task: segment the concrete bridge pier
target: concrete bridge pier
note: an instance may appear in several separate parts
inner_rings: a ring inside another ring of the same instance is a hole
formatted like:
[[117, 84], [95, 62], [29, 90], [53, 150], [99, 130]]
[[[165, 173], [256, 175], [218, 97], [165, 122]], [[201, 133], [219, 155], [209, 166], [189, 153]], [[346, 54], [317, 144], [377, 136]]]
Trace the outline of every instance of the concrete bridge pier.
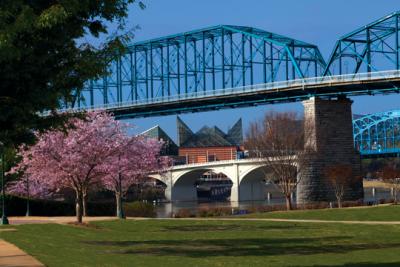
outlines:
[[175, 202], [176, 201], [184, 201], [182, 202], [189, 201], [197, 201], [197, 190], [195, 186], [190, 184], [186, 185], [172, 186], [172, 187], [168, 184], [166, 188], [165, 189], [165, 196], [166, 200], [171, 202], [171, 201]]
[[363, 189], [361, 173], [361, 165], [360, 156], [354, 147], [352, 121], [351, 100], [342, 96], [334, 100], [327, 100], [314, 97], [303, 102], [304, 110], [305, 144], [305, 148], [313, 152], [310, 157], [300, 169], [302, 173], [300, 181], [297, 188], [297, 203], [302, 204], [323, 201], [336, 201], [333, 189], [330, 183], [327, 179], [325, 173], [327, 167], [339, 164], [351, 164], [354, 178], [349, 181], [345, 191], [344, 200], [358, 200], [363, 198]]

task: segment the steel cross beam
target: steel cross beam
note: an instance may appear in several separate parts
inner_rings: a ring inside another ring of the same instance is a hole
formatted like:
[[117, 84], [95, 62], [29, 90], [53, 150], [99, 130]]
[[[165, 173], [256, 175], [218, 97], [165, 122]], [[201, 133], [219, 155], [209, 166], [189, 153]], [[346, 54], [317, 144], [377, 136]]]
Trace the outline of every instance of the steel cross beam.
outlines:
[[211, 91], [220, 89], [293, 79], [304, 78], [321, 75], [325, 67], [325, 63], [318, 49], [315, 45], [284, 36], [250, 27], [223, 25], [207, 28], [140, 42], [127, 46], [126, 51], [118, 55], [117, 59], [110, 62], [107, 76], [95, 81], [88, 81], [87, 85], [78, 95], [75, 103], [70, 103], [68, 107], [91, 107], [99, 105], [122, 103], [128, 101], [151, 101], [155, 98], [202, 92], [206, 94]]
[[[126, 47], [125, 51], [117, 54], [117, 59], [109, 63], [108, 74], [100, 79], [87, 82], [84, 89], [75, 91], [73, 103], [60, 103], [61, 109], [91, 109], [102, 107], [112, 111], [120, 118], [174, 114], [181, 112], [192, 112], [261, 104], [304, 100], [312, 96], [335, 97], [342, 95], [351, 95], [399, 92], [399, 72], [387, 79], [376, 80], [372, 77], [380, 77], [383, 71], [393, 71], [400, 70], [400, 40], [399, 34], [400, 12], [395, 12], [343, 36], [337, 41], [327, 65], [317, 46], [288, 37], [251, 27], [222, 25], [196, 30], [135, 43]], [[323, 83], [310, 85], [308, 79], [312, 78]], [[331, 86], [324, 83], [331, 79], [339, 79], [339, 84], [335, 80]], [[358, 73], [365, 79], [359, 84]], [[246, 94], [254, 88], [256, 95]], [[283, 90], [280, 82], [288, 81]], [[297, 87], [296, 83], [302, 83], [301, 88]]]
[[353, 73], [379, 71], [390, 69], [400, 69], [399, 44], [399, 20], [400, 12], [396, 11], [365, 26], [359, 28], [339, 38], [335, 45], [324, 71], [324, 75], [332, 75], [348, 73]]

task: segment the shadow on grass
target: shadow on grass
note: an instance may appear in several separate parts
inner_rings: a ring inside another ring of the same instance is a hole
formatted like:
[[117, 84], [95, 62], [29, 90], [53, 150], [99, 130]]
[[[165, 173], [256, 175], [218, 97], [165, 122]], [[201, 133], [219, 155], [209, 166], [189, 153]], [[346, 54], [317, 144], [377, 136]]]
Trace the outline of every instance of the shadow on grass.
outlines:
[[347, 253], [352, 251], [373, 249], [400, 248], [400, 243], [383, 244], [359, 243], [355, 243], [351, 244], [351, 238], [344, 236], [336, 236], [332, 237], [312, 238], [293, 238], [271, 239], [267, 238], [237, 239], [210, 239], [188, 240], [164, 240], [142, 241], [85, 241], [84, 244], [99, 246], [116, 247], [114, 248], [107, 248], [108, 253], [117, 254], [136, 254], [147, 255], [170, 256], [200, 257], [225, 256], [265, 256], [288, 255], [307, 255], [329, 253]]
[[388, 263], [367, 262], [366, 262], [362, 262], [358, 263], [351, 263], [339, 265], [313, 265], [313, 267], [396, 267], [400, 266], [400, 262]]

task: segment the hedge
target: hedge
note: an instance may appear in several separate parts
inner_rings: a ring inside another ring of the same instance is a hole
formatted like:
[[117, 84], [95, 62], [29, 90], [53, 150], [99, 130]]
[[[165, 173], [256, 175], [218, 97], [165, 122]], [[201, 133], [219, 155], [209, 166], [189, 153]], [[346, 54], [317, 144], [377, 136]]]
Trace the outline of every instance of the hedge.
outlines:
[[[75, 203], [61, 201], [49, 200], [29, 200], [30, 210], [30, 216], [75, 216]], [[6, 212], [7, 216], [24, 216], [26, 213], [27, 203], [27, 199], [14, 196], [6, 196]], [[114, 201], [109, 201], [105, 202], [88, 202], [88, 208], [87, 212], [89, 216], [114, 216], [116, 212], [115, 211], [115, 205]], [[0, 216], [2, 212], [0, 209]]]

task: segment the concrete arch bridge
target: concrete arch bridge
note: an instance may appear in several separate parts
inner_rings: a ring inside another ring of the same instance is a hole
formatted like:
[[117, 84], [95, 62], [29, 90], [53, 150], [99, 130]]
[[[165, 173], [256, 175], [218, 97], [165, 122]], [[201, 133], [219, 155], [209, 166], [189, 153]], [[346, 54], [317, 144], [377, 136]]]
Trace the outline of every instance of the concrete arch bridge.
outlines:
[[[265, 200], [265, 174], [269, 172], [264, 160], [258, 159], [241, 159], [237, 160], [218, 161], [185, 165], [175, 166], [166, 173], [162, 175], [158, 174], [151, 175], [151, 177], [161, 181], [167, 185], [165, 193], [166, 199], [170, 201], [197, 201], [197, 191], [195, 183], [203, 173], [210, 171], [214, 173], [222, 173], [232, 181], [230, 200], [232, 202], [259, 200]], [[276, 160], [278, 165], [280, 160]]]

